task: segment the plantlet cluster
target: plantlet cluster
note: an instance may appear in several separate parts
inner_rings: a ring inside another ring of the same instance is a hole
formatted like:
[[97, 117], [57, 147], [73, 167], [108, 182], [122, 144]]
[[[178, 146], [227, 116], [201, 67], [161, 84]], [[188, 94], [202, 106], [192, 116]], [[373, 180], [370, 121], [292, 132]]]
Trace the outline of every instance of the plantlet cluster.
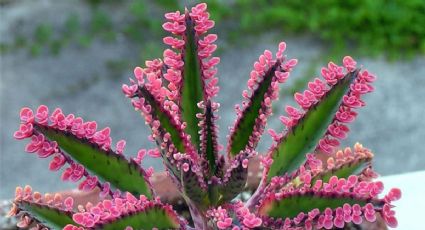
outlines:
[[[101, 201], [96, 203], [77, 204], [72, 197], [63, 197], [59, 194], [40, 194], [28, 186], [17, 188], [11, 215], [20, 217], [19, 228], [33, 225], [35, 229], [56, 228], [68, 230], [93, 229], [245, 229], [329, 229], [360, 224], [364, 221], [374, 222], [379, 215], [391, 227], [398, 226], [392, 202], [400, 198], [401, 192], [396, 187], [382, 197], [383, 183], [373, 180], [378, 176], [371, 168], [372, 152], [360, 144], [338, 150], [340, 140], [345, 138], [349, 130], [347, 125], [355, 120], [357, 109], [366, 105], [361, 96], [373, 91], [374, 74], [356, 67], [357, 63], [350, 56], [343, 57], [343, 67], [331, 62], [321, 70], [322, 77], [309, 82], [307, 90], [294, 94], [299, 107], [286, 106], [287, 116], [279, 117], [285, 128], [281, 132], [269, 130], [273, 143], [266, 155], [257, 156], [256, 147], [264, 131], [268, 118], [272, 113], [272, 102], [278, 99], [279, 85], [285, 83], [297, 63], [297, 59], [290, 59], [285, 56], [286, 42], [279, 43], [277, 52], [265, 51], [254, 64], [248, 80], [242, 103], [235, 107], [237, 118], [230, 130], [226, 149], [218, 143], [217, 111], [221, 105], [214, 100], [219, 91], [216, 65], [221, 61], [215, 55], [217, 35], [208, 33], [214, 26], [205, 4], [199, 4], [183, 13], [178, 11], [165, 14], [164, 30], [171, 34], [162, 40], [169, 47], [163, 53], [163, 58], [146, 61], [144, 68], [136, 67], [129, 84], [124, 84], [121, 89], [133, 106], [144, 118], [152, 132], [149, 139], [157, 144], [157, 149], [139, 149], [137, 157], [128, 159], [124, 156], [125, 140], [119, 140], [114, 147], [110, 134], [110, 128], [100, 128], [95, 121], [86, 121], [73, 114], [66, 114], [59, 108], [52, 110], [41, 104], [35, 111], [24, 107], [20, 113], [21, 125], [14, 135], [16, 139], [31, 139], [24, 150], [41, 158], [51, 158], [49, 169], [55, 172], [64, 167], [61, 180], [79, 182], [78, 189], [85, 191], [98, 190]], [[151, 182], [154, 170], [141, 168], [141, 163], [145, 157], [162, 158], [167, 172], [190, 211], [190, 218], [185, 219], [160, 197]], [[245, 203], [236, 197], [245, 190], [249, 171], [249, 161], [259, 156], [262, 167], [260, 184]]]

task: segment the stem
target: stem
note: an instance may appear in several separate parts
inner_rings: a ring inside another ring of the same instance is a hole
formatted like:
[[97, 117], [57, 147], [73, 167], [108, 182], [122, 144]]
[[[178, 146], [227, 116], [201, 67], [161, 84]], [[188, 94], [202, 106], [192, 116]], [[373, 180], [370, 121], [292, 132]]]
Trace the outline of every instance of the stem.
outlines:
[[254, 211], [256, 203], [257, 205], [259, 201], [261, 196], [264, 195], [264, 189], [266, 186], [265, 180], [261, 180], [259, 185], [256, 190], [246, 203], [245, 205], [251, 212]]
[[206, 217], [202, 211], [198, 209], [195, 205], [189, 202], [187, 202], [192, 219], [194, 223], [194, 228], [197, 229], [201, 230], [205, 230], [209, 229], [208, 226]]

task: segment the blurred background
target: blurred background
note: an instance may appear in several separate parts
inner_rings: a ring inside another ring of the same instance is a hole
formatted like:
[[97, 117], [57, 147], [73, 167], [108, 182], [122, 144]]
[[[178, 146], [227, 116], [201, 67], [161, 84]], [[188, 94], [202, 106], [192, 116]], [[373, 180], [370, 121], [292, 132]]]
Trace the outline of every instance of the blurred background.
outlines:
[[[310, 79], [319, 75], [321, 66], [331, 60], [340, 64], [343, 56], [350, 55], [378, 76], [375, 92], [365, 97], [368, 106], [359, 110], [359, 118], [350, 126], [351, 132], [344, 145], [351, 146], [358, 141], [375, 152], [375, 169], [384, 176], [425, 169], [425, 158], [422, 145], [425, 140], [425, 86], [425, 0], [325, 0], [309, 1], [287, 0], [216, 0], [208, 1], [212, 19], [217, 23], [212, 32], [219, 35], [219, 48], [216, 54], [221, 57], [219, 72], [221, 91], [217, 100], [221, 103], [220, 142], [226, 144], [227, 127], [236, 119], [232, 106], [242, 100], [241, 94], [254, 62], [265, 49], [276, 50], [279, 41], [286, 40], [288, 58], [298, 58], [299, 62], [288, 83], [283, 86], [280, 100], [274, 104], [274, 115], [268, 125], [280, 131], [282, 127], [277, 118], [282, 114], [286, 104], [293, 103], [292, 95], [303, 88]], [[148, 148], [155, 147], [146, 139], [149, 132], [142, 119], [121, 92], [121, 85], [127, 82], [135, 66], [144, 66], [144, 60], [162, 56], [164, 32], [161, 27], [164, 12], [171, 11], [193, 5], [198, 1], [156, 0], [0, 0], [1, 9], [0, 30], [1, 73], [0, 88], [0, 136], [0, 199], [12, 198], [15, 186], [30, 184], [37, 190], [45, 192], [74, 188], [77, 184], [60, 182], [60, 173], [51, 173], [48, 169], [48, 161], [24, 152], [25, 141], [15, 141], [11, 135], [18, 128], [20, 108], [24, 106], [34, 108], [43, 103], [52, 108], [61, 107], [65, 113], [74, 113], [88, 120], [97, 120], [100, 127], [111, 126], [114, 142], [123, 139], [127, 140], [126, 154], [133, 157], [140, 147]], [[266, 133], [258, 149], [264, 152], [272, 141]], [[143, 166], [154, 166], [157, 171], [162, 169], [161, 161], [148, 159]]]

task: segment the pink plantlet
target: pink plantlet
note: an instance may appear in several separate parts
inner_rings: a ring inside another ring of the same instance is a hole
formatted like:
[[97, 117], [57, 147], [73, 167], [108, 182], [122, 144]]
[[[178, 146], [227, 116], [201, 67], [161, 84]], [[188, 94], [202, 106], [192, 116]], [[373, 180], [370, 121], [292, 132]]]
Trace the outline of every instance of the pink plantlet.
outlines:
[[125, 140], [121, 140], [117, 142], [116, 145], [116, 151], [118, 154], [122, 154], [124, 150], [126, 145], [126, 141]]
[[81, 179], [84, 175], [85, 171], [84, 166], [77, 164], [74, 163], [63, 172], [62, 176], [62, 180], [66, 181], [69, 180], [75, 182]]
[[149, 149], [147, 152], [147, 154], [151, 157], [156, 158], [160, 158], [161, 156], [160, 151], [157, 149]]
[[14, 138], [19, 140], [24, 139], [30, 137], [33, 133], [33, 125], [30, 123], [26, 123], [28, 124], [22, 124], [19, 126], [19, 130], [14, 133]]
[[35, 115], [36, 120], [38, 123], [43, 125], [47, 125], [48, 121], [48, 117], [49, 113], [48, 107], [44, 105], [40, 105], [37, 110], [36, 114]]
[[43, 142], [44, 144], [45, 139], [43, 134], [38, 134], [40, 135], [33, 135], [31, 138], [31, 142], [27, 144], [26, 148], [25, 146], [25, 151], [31, 153], [37, 152], [39, 149], [43, 147]]
[[81, 190], [86, 191], [90, 191], [94, 189], [98, 184], [98, 180], [96, 176], [87, 176], [87, 177], [84, 181], [79, 184], [78, 188]]
[[351, 57], [349, 56], [345, 56], [343, 59], [343, 64], [345, 68], [349, 71], [351, 71], [355, 70], [357, 62]]
[[34, 120], [34, 115], [32, 110], [26, 107], [25, 107], [21, 109], [20, 114], [20, 118], [22, 123], [32, 123]]
[[103, 148], [103, 149], [108, 150], [111, 144], [112, 140], [110, 136], [110, 128], [108, 127], [96, 132], [93, 137], [93, 141]]
[[44, 141], [40, 147], [40, 148], [37, 153], [40, 158], [46, 158], [52, 155], [58, 151], [58, 146], [57, 142], [53, 141], [46, 141], [48, 140]]
[[61, 154], [56, 154], [53, 158], [49, 165], [49, 169], [52, 171], [56, 171], [60, 169], [66, 162], [66, 161], [65, 157]]

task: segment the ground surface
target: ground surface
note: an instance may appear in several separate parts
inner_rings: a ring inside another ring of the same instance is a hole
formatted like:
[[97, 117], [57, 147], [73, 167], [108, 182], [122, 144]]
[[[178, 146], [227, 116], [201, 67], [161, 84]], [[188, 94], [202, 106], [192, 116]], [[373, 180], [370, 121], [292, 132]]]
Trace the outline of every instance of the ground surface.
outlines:
[[[1, 105], [0, 118], [0, 199], [12, 197], [14, 189], [17, 185], [31, 184], [34, 188], [43, 192], [73, 188], [76, 184], [60, 182], [60, 174], [48, 172], [48, 160], [42, 160], [24, 152], [25, 141], [16, 141], [11, 136], [18, 126], [18, 112], [21, 107], [26, 106], [34, 108], [41, 104], [45, 104], [52, 108], [59, 106], [67, 113], [74, 113], [88, 120], [97, 120], [100, 127], [111, 126], [114, 143], [122, 138], [127, 140], [126, 154], [133, 155], [141, 147], [154, 147], [147, 140], [148, 131], [139, 115], [134, 112], [129, 102], [121, 92], [121, 86], [132, 73], [131, 69], [119, 76], [110, 77], [104, 62], [110, 59], [128, 58], [136, 55], [131, 45], [125, 42], [107, 43], [96, 41], [87, 49], [77, 49], [71, 46], [62, 51], [58, 57], [44, 54], [40, 57], [30, 58], [24, 50], [1, 56], [0, 101]], [[360, 63], [379, 76], [379, 80], [375, 84], [376, 92], [366, 97], [367, 107], [360, 110], [359, 118], [351, 128], [350, 138], [344, 142], [352, 146], [357, 140], [376, 152], [375, 166], [377, 171], [384, 175], [425, 169], [425, 164], [422, 143], [425, 139], [425, 102], [425, 57], [418, 57], [412, 61], [402, 62], [388, 62], [382, 59], [357, 58]], [[222, 119], [219, 124], [221, 128], [220, 140], [222, 144], [226, 144], [227, 127], [232, 124], [234, 118], [233, 105], [241, 101], [241, 94], [253, 63], [264, 49], [276, 50], [277, 36], [274, 34], [248, 38], [245, 48], [234, 47], [223, 52], [219, 70], [221, 90], [218, 100], [221, 104], [220, 115]], [[54, 4], [50, 1], [39, 1], [44, 4], [30, 4], [14, 4], [2, 10], [0, 24], [2, 39], [8, 36], [18, 20], [24, 20], [26, 25], [44, 20], [62, 20], [60, 16], [74, 6], [79, 11], [78, 5], [58, 3]], [[288, 45], [287, 56], [299, 58], [299, 65], [292, 75], [292, 79], [300, 77], [310, 64], [325, 48], [312, 38], [296, 37], [289, 38], [282, 35], [279, 39], [285, 39]], [[282, 100], [274, 105], [280, 113], [287, 102], [292, 100], [286, 95]], [[270, 141], [269, 135], [265, 135], [259, 150], [265, 151]], [[156, 160], [147, 160], [144, 165], [151, 165], [161, 170], [161, 163]], [[271, 121], [271, 126], [280, 127], [275, 115]]]

